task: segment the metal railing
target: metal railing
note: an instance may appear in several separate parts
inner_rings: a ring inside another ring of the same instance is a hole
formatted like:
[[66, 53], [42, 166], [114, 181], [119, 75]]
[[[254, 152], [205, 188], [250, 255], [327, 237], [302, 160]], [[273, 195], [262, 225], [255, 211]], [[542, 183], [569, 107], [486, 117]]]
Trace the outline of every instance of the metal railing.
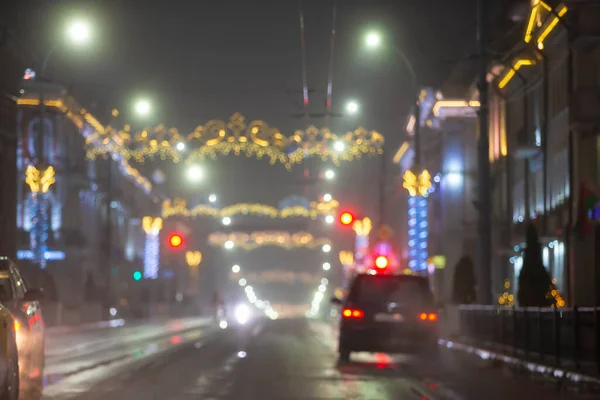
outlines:
[[467, 340], [477, 344], [498, 349], [504, 352], [529, 361], [535, 361], [561, 368], [573, 369], [577, 371], [582, 369], [600, 375], [600, 307], [541, 308], [504, 307], [473, 305], [460, 305], [460, 334]]

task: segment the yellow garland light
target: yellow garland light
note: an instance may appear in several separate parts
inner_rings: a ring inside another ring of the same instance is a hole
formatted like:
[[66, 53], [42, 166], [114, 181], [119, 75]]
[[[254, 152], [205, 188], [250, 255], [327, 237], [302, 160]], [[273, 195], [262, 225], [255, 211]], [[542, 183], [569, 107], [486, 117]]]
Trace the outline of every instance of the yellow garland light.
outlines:
[[404, 181], [403, 186], [409, 193], [410, 197], [419, 196], [425, 196], [428, 190], [431, 186], [431, 176], [428, 170], [424, 170], [418, 175], [407, 169], [403, 176]]
[[[85, 139], [88, 147], [87, 154], [95, 148], [107, 146], [114, 142], [120, 142], [111, 127], [105, 127], [92, 115], [78, 105], [72, 97], [67, 97], [63, 99], [44, 100], [45, 107], [54, 108], [63, 113], [76, 127]], [[129, 179], [148, 193], [152, 190], [152, 185], [148, 179], [144, 177], [134, 168], [127, 161], [128, 157], [124, 157], [118, 152], [105, 152], [103, 149], [103, 155], [108, 156], [110, 153], [115, 160], [119, 160], [121, 169], [125, 177]], [[38, 98], [19, 98], [16, 103], [20, 106], [39, 106], [40, 102]]]
[[162, 218], [158, 217], [154, 218], [150, 216], [145, 216], [142, 220], [142, 227], [146, 234], [158, 234], [162, 228], [162, 222], [163, 224]]
[[26, 168], [26, 182], [30, 188], [33, 193], [40, 193], [38, 192], [46, 193], [48, 192], [52, 184], [55, 183], [55, 172], [52, 166], [47, 167], [45, 170], [41, 171], [31, 165]]
[[199, 251], [189, 251], [187, 252], [186, 253], [186, 261], [189, 267], [198, 267], [200, 264], [202, 260], [202, 253]]
[[353, 251], [340, 251], [339, 254], [339, 259], [341, 263], [344, 267], [350, 267], [353, 265], [354, 261], [354, 256], [352, 252]]
[[304, 232], [300, 232], [292, 234], [286, 232], [276, 231], [268, 231], [260, 232], [260, 231], [249, 234], [238, 232], [228, 234], [219, 232], [209, 235], [208, 241], [211, 246], [222, 247], [228, 242], [232, 243], [235, 248], [241, 248], [247, 251], [250, 251], [263, 246], [277, 246], [285, 249], [302, 248], [300, 247], [313, 248], [332, 244], [331, 240], [324, 238], [315, 238], [310, 233]]
[[358, 236], [369, 236], [370, 232], [372, 229], [372, 221], [368, 218], [363, 218], [362, 220], [358, 220], [354, 222], [353, 227], [353, 229]]
[[281, 209], [268, 205], [252, 203], [240, 203], [225, 207], [221, 209], [206, 205], [199, 205], [191, 209], [187, 209], [187, 203], [184, 199], [176, 198], [177, 199], [164, 201], [162, 207], [162, 215], [165, 219], [176, 216], [191, 217], [207, 216], [220, 218], [227, 217], [231, 217], [235, 215], [255, 215], [273, 218], [282, 218], [305, 217], [315, 219], [320, 215], [328, 215], [336, 212], [339, 207], [339, 202], [335, 200], [324, 202], [310, 202], [310, 209], [300, 206], [292, 206]]
[[[268, 283], [291, 284], [297, 283], [299, 281], [305, 284], [309, 284], [311, 285], [319, 283], [321, 280], [319, 277], [309, 273], [299, 273], [281, 269], [279, 270], [269, 270], [258, 273], [251, 273], [246, 275], [246, 279], [250, 282], [255, 283]], [[233, 281], [239, 281], [239, 275], [230, 271], [229, 275], [229, 279]]]
[[[312, 126], [303, 131], [297, 131], [289, 138], [280, 133], [278, 129], [270, 127], [265, 121], [255, 120], [246, 125], [244, 116], [236, 112], [228, 122], [213, 119], [204, 125], [199, 126], [192, 132], [187, 135], [181, 135], [176, 128], [167, 128], [161, 124], [153, 128], [148, 128], [136, 133], [131, 133], [131, 127], [126, 125], [123, 130], [119, 130], [107, 140], [103, 141], [101, 146], [94, 146], [88, 150], [87, 156], [92, 159], [109, 154], [119, 154], [124, 158], [142, 162], [147, 158], [159, 157], [163, 159], [171, 158], [175, 163], [181, 161], [181, 152], [176, 149], [178, 143], [187, 143], [190, 150], [185, 162], [193, 163], [215, 158], [221, 155], [244, 155], [259, 159], [266, 158], [271, 164], [280, 163], [289, 168], [294, 164], [298, 164], [308, 157], [318, 157], [324, 160], [329, 160], [338, 166], [341, 161], [349, 161], [360, 158], [364, 155], [372, 155], [381, 154], [384, 141], [383, 135], [375, 131], [368, 131], [362, 127], [338, 137], [326, 128], [319, 129]], [[331, 142], [342, 140], [346, 146], [343, 152], [331, 150]], [[298, 148], [289, 154], [289, 146]]]

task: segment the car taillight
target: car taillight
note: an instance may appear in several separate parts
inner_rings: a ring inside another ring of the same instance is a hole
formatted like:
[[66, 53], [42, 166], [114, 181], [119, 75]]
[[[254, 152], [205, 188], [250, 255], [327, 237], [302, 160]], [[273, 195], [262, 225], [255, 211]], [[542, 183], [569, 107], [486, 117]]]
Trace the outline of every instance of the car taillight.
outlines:
[[356, 309], [345, 308], [342, 312], [343, 317], [349, 319], [359, 319], [363, 317], [364, 317], [364, 312], [360, 310]]
[[438, 317], [436, 313], [422, 313], [419, 315], [419, 319], [423, 321], [437, 321]]

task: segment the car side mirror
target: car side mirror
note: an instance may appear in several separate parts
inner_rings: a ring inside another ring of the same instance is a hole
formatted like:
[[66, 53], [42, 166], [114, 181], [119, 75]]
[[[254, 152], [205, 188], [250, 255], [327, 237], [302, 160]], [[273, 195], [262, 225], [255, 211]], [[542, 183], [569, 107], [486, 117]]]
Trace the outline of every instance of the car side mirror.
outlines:
[[44, 296], [43, 290], [39, 289], [33, 288], [28, 290], [27, 291], [24, 296], [23, 301], [30, 302], [43, 300]]
[[336, 297], [332, 297], [330, 301], [332, 303], [330, 304], [336, 305], [340, 305], [342, 304], [342, 300]]

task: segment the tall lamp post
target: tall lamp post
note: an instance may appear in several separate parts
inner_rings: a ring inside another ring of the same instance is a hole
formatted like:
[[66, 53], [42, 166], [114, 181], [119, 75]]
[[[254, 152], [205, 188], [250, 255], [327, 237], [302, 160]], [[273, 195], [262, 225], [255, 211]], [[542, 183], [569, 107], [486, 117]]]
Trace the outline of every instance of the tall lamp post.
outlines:
[[[62, 42], [56, 42], [47, 51], [41, 65], [39, 87], [40, 113], [40, 122], [36, 145], [36, 160], [39, 165], [44, 165], [44, 148], [45, 126], [44, 120], [45, 114], [44, 83], [46, 69], [51, 58], [58, 46], [62, 44]], [[67, 26], [66, 35], [70, 42], [77, 45], [81, 45], [86, 43], [89, 41], [91, 34], [91, 30], [89, 24], [83, 21], [73, 21]]]
[[[33, 226], [30, 235], [30, 242], [33, 253], [33, 261], [39, 264], [41, 269], [46, 269], [48, 231], [49, 217], [48, 212], [49, 190], [54, 181], [55, 172], [53, 167], [48, 164], [44, 157], [45, 127], [45, 118], [44, 79], [46, 68], [52, 55], [60, 43], [55, 43], [46, 53], [41, 66], [38, 85], [39, 95], [39, 110], [40, 114], [37, 135], [34, 142], [35, 148], [34, 159], [32, 160], [35, 164], [28, 167], [26, 173], [26, 180], [32, 191], [32, 199], [34, 206]], [[71, 43], [80, 44], [88, 41], [90, 34], [89, 26], [81, 21], [74, 21], [67, 26], [66, 33]], [[37, 285], [41, 284], [41, 277], [37, 275]]]
[[[394, 45], [394, 49], [397, 55], [402, 59], [410, 74], [412, 83], [412, 90], [414, 94], [415, 115], [414, 136], [414, 142], [415, 156], [413, 166], [413, 168], [419, 175], [421, 167], [421, 157], [420, 128], [420, 89], [416, 72], [410, 60], [402, 50], [398, 47]], [[377, 32], [369, 32], [365, 38], [365, 43], [368, 48], [373, 49], [380, 48], [382, 41], [382, 36]], [[384, 208], [385, 207], [384, 198], [384, 178], [383, 175], [380, 190], [380, 199], [381, 203], [380, 208], [380, 226], [383, 222]], [[385, 168], [382, 166], [382, 176], [385, 172]], [[385, 163], [383, 159], [381, 163]]]
[[[403, 61], [410, 73], [414, 98], [415, 114], [414, 112], [415, 122], [413, 130], [415, 156], [412, 171], [405, 171], [403, 187], [409, 191], [409, 213], [412, 207], [413, 217], [409, 218], [409, 238], [411, 234], [418, 236], [419, 240], [409, 240], [411, 259], [408, 267], [422, 271], [427, 269], [427, 242], [426, 237], [427, 221], [426, 217], [427, 209], [427, 191], [431, 185], [429, 171], [421, 169], [420, 105], [421, 93], [416, 72], [410, 60], [400, 48], [394, 46], [395, 52]], [[366, 46], [372, 49], [379, 48], [382, 41], [381, 35], [376, 32], [369, 32], [365, 39]], [[384, 196], [384, 176], [381, 177], [380, 200], [381, 225], [383, 221], [385, 203]], [[382, 163], [382, 175], [385, 170]], [[414, 247], [418, 242], [418, 248]]]

